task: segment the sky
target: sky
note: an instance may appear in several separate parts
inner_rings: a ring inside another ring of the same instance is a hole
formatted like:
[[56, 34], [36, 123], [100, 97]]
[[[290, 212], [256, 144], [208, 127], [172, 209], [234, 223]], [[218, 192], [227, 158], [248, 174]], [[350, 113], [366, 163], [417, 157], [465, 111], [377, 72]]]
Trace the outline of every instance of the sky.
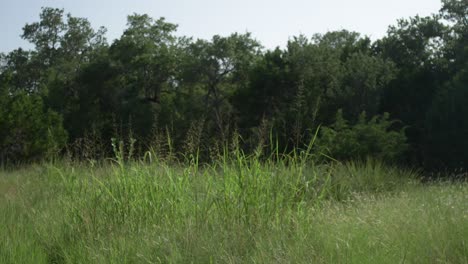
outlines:
[[441, 6], [440, 0], [0, 0], [0, 52], [8, 52], [19, 47], [32, 48], [30, 44], [20, 38], [24, 24], [39, 21], [39, 15], [42, 6], [64, 8], [66, 13], [70, 13], [74, 16], [87, 18], [96, 29], [102, 25], [108, 29], [107, 37], [110, 42], [120, 36], [126, 27], [126, 16], [134, 13], [147, 14], [154, 18], [165, 17], [167, 21], [179, 25], [177, 35], [193, 36], [195, 38], [209, 39], [216, 34], [225, 36], [235, 32], [251, 32], [254, 38], [260, 41], [264, 47], [271, 49], [277, 46], [284, 47], [289, 38], [300, 34], [311, 36], [316, 33], [324, 33], [328, 31], [345, 29], [359, 32], [370, 37], [374, 40], [383, 37], [386, 33], [388, 26], [396, 24], [398, 18], [406, 18], [417, 15], [425, 16], [438, 12]]

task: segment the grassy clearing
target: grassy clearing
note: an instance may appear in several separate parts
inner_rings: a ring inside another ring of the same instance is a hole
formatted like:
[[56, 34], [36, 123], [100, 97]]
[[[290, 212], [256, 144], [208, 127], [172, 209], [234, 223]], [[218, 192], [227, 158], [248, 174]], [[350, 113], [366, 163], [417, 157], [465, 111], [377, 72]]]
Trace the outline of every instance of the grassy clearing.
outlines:
[[256, 159], [237, 156], [210, 166], [198, 166], [196, 160], [187, 166], [168, 164], [164, 162], [98, 165], [94, 164], [46, 164], [12, 172], [0, 172], [0, 263], [246, 263], [468, 263], [468, 186], [462, 183], [421, 185], [415, 182], [416, 173], [385, 166], [377, 162], [353, 163], [316, 166], [300, 158], [286, 158], [273, 162], [260, 162]]

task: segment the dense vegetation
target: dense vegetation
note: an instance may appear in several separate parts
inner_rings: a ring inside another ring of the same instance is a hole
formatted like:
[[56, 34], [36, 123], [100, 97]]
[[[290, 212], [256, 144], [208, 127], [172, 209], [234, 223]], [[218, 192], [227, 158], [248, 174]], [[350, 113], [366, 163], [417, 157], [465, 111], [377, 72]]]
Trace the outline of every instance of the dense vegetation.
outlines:
[[121, 37], [109, 44], [105, 37], [105, 28], [93, 29], [87, 19], [74, 17], [60, 9], [43, 8], [38, 22], [24, 26], [22, 37], [35, 45], [33, 50], [18, 49], [0, 56], [0, 158], [3, 163], [36, 160], [64, 154], [95, 159], [112, 154], [110, 139], [116, 138], [128, 146], [135, 139], [135, 154], [141, 156], [150, 149], [187, 155], [197, 152], [200, 159], [207, 160], [220, 153], [232, 138], [240, 135], [242, 149], [249, 153], [268, 152], [267, 142], [272, 142], [285, 152], [306, 146], [319, 130], [316, 152], [344, 160], [357, 157], [376, 156], [430, 169], [452, 169], [466, 168], [468, 164], [468, 48], [468, 3], [462, 0], [444, 0], [440, 13], [427, 17], [415, 17], [399, 20], [397, 25], [389, 27], [387, 35], [374, 42], [358, 33], [345, 30], [316, 35], [312, 37], [298, 36], [290, 39], [284, 49], [265, 50], [249, 33], [214, 37], [210, 40], [197, 40], [176, 35], [177, 26], [164, 20], [137, 14], [128, 16], [127, 28]]
[[[0, 220], [0, 263], [468, 263], [468, 186], [465, 180], [468, 167], [468, 3], [464, 0], [443, 0], [440, 12], [429, 17], [412, 17], [390, 27], [386, 36], [376, 41], [347, 30], [291, 38], [284, 49], [265, 50], [249, 33], [214, 37], [210, 40], [197, 40], [177, 35], [177, 26], [164, 20], [136, 14], [129, 16], [126, 30], [120, 38], [108, 44], [103, 27], [95, 31], [86, 19], [74, 17], [61, 9], [43, 8], [38, 22], [25, 25], [22, 37], [35, 45], [33, 50], [18, 49], [0, 56]], [[426, 180], [428, 175], [465, 176]]]
[[0, 263], [357, 263], [455, 263], [468, 263], [468, 187], [466, 183], [438, 183], [422, 184], [417, 182], [418, 172], [391, 167], [376, 161], [317, 164], [305, 153], [288, 156], [278, 156], [268, 162], [236, 151], [209, 165], [200, 166], [195, 160], [190, 165], [149, 158], [145, 161], [122, 162], [122, 156], [117, 152], [117, 162], [107, 163], [44, 163], [11, 171], [0, 170]]

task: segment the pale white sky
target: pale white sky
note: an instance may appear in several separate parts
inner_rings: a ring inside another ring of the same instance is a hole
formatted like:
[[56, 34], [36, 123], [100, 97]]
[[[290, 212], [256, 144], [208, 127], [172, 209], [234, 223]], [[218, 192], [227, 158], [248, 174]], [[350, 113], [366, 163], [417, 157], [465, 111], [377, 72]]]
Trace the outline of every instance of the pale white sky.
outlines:
[[437, 12], [441, 6], [441, 0], [257, 0], [124, 0], [0, 0], [0, 52], [8, 52], [20, 46], [30, 48], [25, 41], [21, 40], [22, 27], [27, 23], [38, 21], [41, 6], [46, 6], [63, 8], [74, 16], [88, 18], [94, 27], [105, 26], [108, 30], [107, 38], [111, 41], [120, 36], [125, 28], [127, 15], [134, 13], [146, 13], [155, 18], [166, 17], [167, 21], [178, 24], [179, 28], [177, 34], [207, 39], [216, 34], [227, 35], [233, 32], [244, 32], [248, 31], [267, 48], [284, 47], [289, 37], [301, 34], [311, 36], [315, 33], [324, 33], [331, 30], [346, 29], [356, 31], [369, 36], [374, 40], [385, 35], [388, 26], [396, 23], [396, 19], [409, 17], [417, 14], [424, 16]]

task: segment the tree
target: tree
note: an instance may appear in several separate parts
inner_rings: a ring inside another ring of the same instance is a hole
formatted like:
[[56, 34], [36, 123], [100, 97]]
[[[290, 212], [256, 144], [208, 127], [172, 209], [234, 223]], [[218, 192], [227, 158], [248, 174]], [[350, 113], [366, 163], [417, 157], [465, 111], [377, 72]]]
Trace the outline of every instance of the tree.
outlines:
[[444, 57], [442, 48], [444, 44], [443, 38], [447, 30], [446, 26], [442, 24], [438, 15], [423, 18], [418, 16], [405, 20], [399, 20], [398, 25], [389, 27], [387, 36], [375, 43], [374, 50], [384, 58], [394, 62], [398, 70], [395, 78], [384, 87], [380, 112], [390, 112], [393, 116], [409, 126], [406, 131], [411, 147], [409, 160], [413, 163], [422, 163], [423, 159], [425, 128], [425, 117], [434, 97], [438, 92], [440, 86], [449, 79], [448, 64]]
[[466, 63], [465, 68], [458, 73], [452, 80], [444, 85], [444, 89], [439, 92], [433, 101], [425, 119], [426, 131], [424, 155], [425, 166], [432, 169], [459, 169], [468, 167], [468, 143], [466, 139], [468, 132], [468, 121], [466, 117], [468, 116], [468, 63]]
[[55, 59], [58, 54], [58, 50], [60, 46], [61, 39], [66, 28], [66, 26], [63, 20], [64, 10], [55, 8], [42, 8], [42, 11], [40, 15], [40, 22], [36, 22], [31, 24], [26, 24], [24, 28], [22, 37], [34, 44], [37, 51], [44, 65], [48, 66], [53, 64]]
[[[42, 8], [40, 15], [40, 21], [28, 24], [24, 27], [22, 37], [35, 45], [35, 49], [31, 51], [26, 51], [19, 49], [7, 54], [3, 59], [4, 63], [0, 72], [0, 82], [8, 83], [9, 95], [15, 98], [16, 94], [19, 101], [23, 100], [33, 108], [43, 108], [44, 115], [51, 117], [56, 122], [61, 122], [63, 117], [66, 129], [74, 134], [77, 128], [73, 126], [72, 112], [80, 107], [78, 103], [78, 93], [79, 89], [76, 80], [82, 69], [107, 46], [104, 34], [106, 29], [102, 28], [97, 31], [93, 29], [87, 19], [74, 17], [69, 14], [65, 14], [63, 9], [49, 8]], [[63, 126], [54, 123], [55, 128]]]
[[0, 96], [0, 160], [4, 162], [8, 161], [13, 162], [38, 159], [51, 155], [56, 154], [64, 147], [67, 139], [67, 134], [62, 125], [61, 117], [55, 112], [45, 109], [41, 98], [37, 95], [29, 95], [24, 93], [20, 93], [13, 96], [9, 96], [5, 94], [5, 88]]
[[12, 93], [25, 92], [29, 94], [38, 93], [41, 88], [41, 74], [40, 65], [32, 59], [35, 55], [35, 52], [31, 51], [26, 51], [20, 48], [10, 52], [9, 54], [4, 55], [1, 59], [2, 63], [0, 66], [0, 79], [8, 79], [9, 87], [9, 92]]
[[466, 117], [468, 113], [468, 17], [468, 3], [465, 1], [451, 0], [444, 0], [441, 12], [441, 16], [450, 23], [444, 36], [444, 45], [442, 49], [444, 59], [449, 78], [443, 83], [439, 85], [437, 92], [434, 96], [425, 118], [424, 157], [425, 166], [432, 169], [459, 169], [468, 167], [468, 159], [466, 139], [468, 132], [468, 123]]
[[161, 99], [161, 93], [169, 91], [174, 84], [173, 79], [176, 72], [178, 47], [177, 38], [173, 35], [177, 28], [177, 25], [165, 22], [164, 18], [154, 20], [147, 15], [141, 15], [135, 14], [128, 17], [127, 28], [121, 38], [116, 41], [111, 47], [110, 53], [113, 59], [120, 64], [117, 65], [124, 74], [124, 81], [126, 86], [132, 86], [136, 93], [143, 99], [149, 102], [159, 104]]
[[[329, 147], [339, 147], [337, 158], [345, 152], [373, 153], [384, 158], [402, 154], [398, 147], [382, 147], [401, 144], [403, 126], [410, 145], [407, 161], [429, 167], [444, 167], [465, 166], [465, 145], [461, 143], [466, 132], [465, 126], [468, 48], [467, 2], [459, 0], [444, 0], [442, 8], [436, 15], [399, 20], [397, 25], [389, 27], [387, 36], [373, 43], [368, 37], [355, 32], [344, 30], [314, 35], [310, 38], [301, 35], [290, 39], [285, 49], [264, 50], [250, 33], [235, 33], [225, 37], [217, 35], [207, 41], [176, 36], [177, 25], [145, 15], [135, 14], [128, 16], [127, 27], [122, 36], [109, 46], [105, 38], [105, 28], [93, 29], [87, 19], [66, 14], [63, 9], [43, 8], [38, 21], [23, 27], [23, 38], [34, 44], [35, 48], [29, 51], [18, 49], [6, 54], [0, 54], [0, 124], [8, 132], [2, 131], [4, 156], [28, 159], [45, 152], [50, 147], [39, 147], [32, 151], [32, 145], [45, 146], [49, 144], [32, 137], [33, 128], [43, 137], [45, 128], [51, 129], [61, 146], [61, 121], [68, 134], [70, 143], [92, 132], [106, 142], [112, 137], [130, 134], [143, 144], [148, 144], [155, 132], [169, 132], [172, 138], [171, 146], [181, 150], [185, 139], [194, 131], [203, 136], [202, 144], [227, 143], [233, 130], [240, 132], [245, 150], [255, 149], [269, 132], [276, 137], [279, 148], [286, 150], [304, 146], [313, 136], [318, 127], [325, 127], [323, 137]], [[389, 122], [386, 112], [403, 122]], [[339, 122], [353, 124], [338, 130]], [[336, 114], [340, 108], [342, 122], [336, 121]], [[369, 121], [363, 117], [362, 112], [374, 117]], [[29, 115], [42, 123], [30, 122]], [[341, 143], [340, 136], [348, 138]], [[10, 143], [17, 139], [19, 144]]]
[[337, 31], [315, 36], [310, 40], [303, 36], [296, 37], [289, 41], [286, 51], [279, 50], [269, 51], [256, 63], [251, 73], [249, 85], [238, 93], [236, 101], [239, 109], [244, 109], [242, 116], [247, 123], [242, 124], [252, 129], [266, 119], [272, 121], [277, 133], [280, 137], [283, 144], [292, 143], [297, 146], [315, 131], [319, 124], [331, 124], [337, 110], [342, 108], [347, 117], [355, 121], [363, 110], [374, 116], [379, 109], [382, 91], [386, 84], [394, 77], [395, 69], [393, 63], [374, 54], [371, 48], [369, 38], [361, 37], [357, 32]]
[[230, 101], [237, 90], [243, 87], [247, 84], [249, 71], [254, 64], [260, 52], [260, 46], [258, 42], [251, 37], [250, 33], [242, 34], [235, 33], [227, 37], [214, 36], [211, 41], [199, 40], [191, 44], [188, 49], [188, 62], [185, 70], [191, 74], [185, 74], [185, 81], [193, 86], [200, 86], [204, 92], [205, 115], [213, 122], [223, 142], [227, 139], [227, 131], [230, 118], [234, 112]]
[[372, 116], [378, 114], [380, 109], [383, 91], [387, 84], [395, 78], [396, 69], [391, 61], [382, 59], [381, 57], [360, 52], [357, 52], [350, 55], [344, 64], [344, 73], [342, 85], [335, 94], [333, 99], [344, 111], [346, 115], [354, 119], [363, 111]]

